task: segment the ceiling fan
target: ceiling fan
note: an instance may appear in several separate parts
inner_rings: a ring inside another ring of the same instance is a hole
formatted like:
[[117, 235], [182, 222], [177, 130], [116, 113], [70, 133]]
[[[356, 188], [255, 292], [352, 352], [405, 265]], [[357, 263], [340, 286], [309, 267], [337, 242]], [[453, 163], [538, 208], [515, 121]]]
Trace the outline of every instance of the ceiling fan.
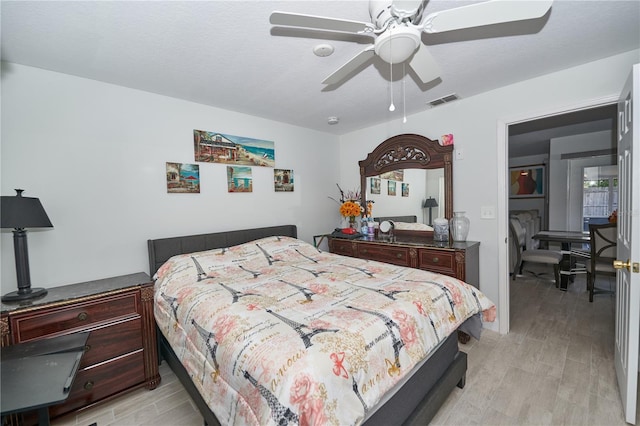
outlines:
[[480, 3], [449, 9], [422, 16], [428, 0], [369, 0], [369, 9], [372, 22], [364, 22], [303, 14], [275, 11], [270, 15], [270, 23], [275, 25], [317, 29], [328, 31], [360, 34], [375, 37], [374, 42], [322, 81], [323, 84], [336, 84], [342, 81], [371, 58], [376, 55], [389, 64], [398, 64], [406, 61], [424, 84], [440, 77], [440, 68], [425, 46], [421, 42], [421, 33], [439, 33], [474, 27], [539, 18], [545, 15], [552, 5], [553, 0], [491, 0]]

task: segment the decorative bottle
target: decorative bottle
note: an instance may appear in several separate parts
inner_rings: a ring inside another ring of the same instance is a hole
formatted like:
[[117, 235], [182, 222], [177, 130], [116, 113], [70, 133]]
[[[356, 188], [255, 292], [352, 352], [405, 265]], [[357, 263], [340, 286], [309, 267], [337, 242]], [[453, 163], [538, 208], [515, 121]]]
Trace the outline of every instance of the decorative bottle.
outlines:
[[454, 212], [454, 217], [450, 221], [450, 228], [453, 240], [454, 241], [466, 241], [467, 236], [469, 231], [470, 221], [465, 215], [465, 211]]
[[449, 233], [449, 229], [448, 222], [446, 218], [438, 218], [433, 220], [434, 228], [434, 241], [445, 242], [443, 241], [448, 241]]

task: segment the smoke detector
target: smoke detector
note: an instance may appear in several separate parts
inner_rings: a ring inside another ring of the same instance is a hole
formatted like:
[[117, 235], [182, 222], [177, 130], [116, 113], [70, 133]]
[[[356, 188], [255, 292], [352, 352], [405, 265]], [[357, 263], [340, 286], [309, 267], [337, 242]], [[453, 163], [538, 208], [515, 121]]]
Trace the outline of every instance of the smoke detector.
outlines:
[[315, 55], [321, 57], [325, 57], [329, 56], [334, 52], [334, 48], [332, 45], [328, 44], [319, 44], [314, 47], [313, 51]]
[[339, 120], [339, 118], [334, 116], [330, 117], [328, 117], [328, 123], [329, 125], [333, 125], [338, 124]]

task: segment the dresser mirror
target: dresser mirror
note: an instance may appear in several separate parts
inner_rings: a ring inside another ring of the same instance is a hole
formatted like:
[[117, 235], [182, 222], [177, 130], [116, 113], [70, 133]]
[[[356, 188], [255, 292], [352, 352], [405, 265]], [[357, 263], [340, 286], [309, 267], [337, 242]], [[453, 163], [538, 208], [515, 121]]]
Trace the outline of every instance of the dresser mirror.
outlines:
[[[403, 206], [403, 198], [393, 198], [387, 193], [386, 188], [378, 188], [380, 194], [372, 195], [369, 183], [372, 177], [378, 177], [389, 172], [397, 172], [401, 170], [407, 170], [412, 178], [415, 187], [427, 193], [412, 193], [413, 199], [417, 196], [421, 199], [412, 203], [419, 207], [410, 211], [389, 211], [389, 207], [385, 208], [384, 214], [386, 218], [406, 216], [417, 216], [417, 222], [428, 224], [428, 208], [421, 209], [425, 201], [430, 197], [435, 198], [439, 206], [444, 206], [444, 217], [449, 219], [453, 216], [452, 161], [453, 145], [441, 146], [438, 142], [416, 134], [401, 134], [390, 138], [382, 142], [363, 160], [359, 161], [361, 184], [362, 191], [361, 200], [362, 205], [366, 205], [367, 198], [387, 201], [387, 196], [394, 206]], [[436, 191], [437, 184], [430, 181], [443, 177], [443, 191]], [[401, 197], [402, 183], [398, 181], [393, 185], [398, 185], [396, 197]], [[412, 181], [408, 181], [407, 189], [411, 190]], [[421, 214], [415, 214], [417, 208], [420, 208]], [[422, 170], [423, 175], [412, 169]], [[419, 185], [415, 184], [417, 180], [422, 180]], [[433, 219], [439, 216], [435, 214]]]

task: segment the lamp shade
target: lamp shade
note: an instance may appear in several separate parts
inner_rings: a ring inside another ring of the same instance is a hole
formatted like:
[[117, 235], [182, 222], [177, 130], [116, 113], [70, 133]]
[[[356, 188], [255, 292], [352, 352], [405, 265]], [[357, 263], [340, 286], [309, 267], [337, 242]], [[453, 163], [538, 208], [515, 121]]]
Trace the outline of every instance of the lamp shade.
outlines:
[[39, 227], [53, 227], [39, 199], [35, 198], [22, 196], [23, 189], [16, 189], [16, 196], [2, 196], [0, 200], [0, 228], [10, 228], [19, 229]]
[[431, 197], [430, 197], [424, 201], [423, 208], [439, 207], [438, 206], [437, 200]]

